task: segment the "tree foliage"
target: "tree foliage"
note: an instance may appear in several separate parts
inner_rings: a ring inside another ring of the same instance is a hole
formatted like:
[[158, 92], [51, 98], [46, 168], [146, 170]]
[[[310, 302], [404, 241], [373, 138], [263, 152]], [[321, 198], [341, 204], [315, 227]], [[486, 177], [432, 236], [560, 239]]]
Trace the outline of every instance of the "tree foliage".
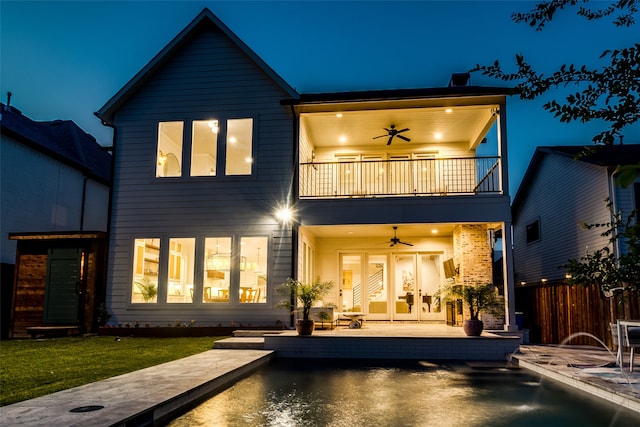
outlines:
[[[555, 71], [549, 75], [536, 71], [521, 53], [515, 56], [517, 71], [508, 73], [497, 60], [491, 65], [476, 65], [471, 71], [509, 82], [515, 82], [514, 91], [522, 100], [532, 100], [552, 90], [572, 86], [578, 87], [577, 91], [566, 96], [563, 103], [553, 99], [542, 106], [562, 122], [602, 120], [607, 126], [593, 138], [594, 143], [611, 144], [622, 135], [624, 128], [637, 122], [640, 118], [640, 43], [633, 43], [629, 46], [603, 51], [598, 60], [604, 64], [598, 68], [590, 68], [585, 65], [563, 64]], [[616, 0], [601, 8], [602, 2], [594, 2], [596, 7], [592, 8], [587, 7], [588, 0], [551, 0], [538, 3], [535, 8], [525, 13], [512, 13], [512, 20], [518, 23], [525, 23], [539, 32], [554, 18], [555, 14], [567, 7], [575, 7], [579, 4], [577, 14], [589, 20], [611, 18], [613, 25], [620, 27], [630, 27], [636, 24], [639, 0]]]
[[608, 239], [609, 245], [591, 252], [587, 251], [580, 259], [571, 259], [562, 267], [566, 268], [570, 276], [569, 283], [587, 286], [596, 283], [605, 294], [620, 291], [640, 291], [640, 222], [636, 222], [636, 210], [624, 219], [620, 212], [614, 212], [611, 203], [607, 201], [607, 208], [611, 213], [613, 220], [607, 223], [583, 224], [586, 230], [599, 229], [606, 229], [600, 235]]

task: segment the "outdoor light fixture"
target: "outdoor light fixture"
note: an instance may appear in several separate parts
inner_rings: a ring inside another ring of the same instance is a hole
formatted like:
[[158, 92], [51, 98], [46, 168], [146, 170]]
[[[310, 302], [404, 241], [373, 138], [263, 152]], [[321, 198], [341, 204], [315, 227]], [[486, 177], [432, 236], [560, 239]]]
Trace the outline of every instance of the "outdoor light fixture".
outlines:
[[293, 218], [293, 213], [291, 209], [287, 206], [279, 209], [276, 212], [276, 218], [280, 221], [284, 223], [286, 223], [290, 222]]

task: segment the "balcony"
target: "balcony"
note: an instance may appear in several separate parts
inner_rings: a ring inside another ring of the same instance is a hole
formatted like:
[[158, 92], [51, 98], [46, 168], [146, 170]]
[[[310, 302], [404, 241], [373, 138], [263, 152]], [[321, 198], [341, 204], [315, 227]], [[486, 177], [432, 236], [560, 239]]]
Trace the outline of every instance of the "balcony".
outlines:
[[479, 194], [498, 194], [502, 193], [500, 175], [500, 157], [467, 157], [465, 158], [440, 158], [362, 161], [316, 162], [300, 164], [300, 184], [299, 193], [301, 199], [320, 198], [364, 198], [371, 197], [472, 195]]

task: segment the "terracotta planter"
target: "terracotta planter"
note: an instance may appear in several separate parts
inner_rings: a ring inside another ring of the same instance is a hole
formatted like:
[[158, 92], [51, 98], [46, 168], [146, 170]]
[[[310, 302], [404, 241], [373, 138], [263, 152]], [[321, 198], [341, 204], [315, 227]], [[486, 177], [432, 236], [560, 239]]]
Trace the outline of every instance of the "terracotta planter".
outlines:
[[313, 331], [314, 331], [315, 323], [313, 320], [306, 320], [298, 319], [296, 322], [296, 329], [298, 333], [298, 335], [306, 335], [304, 336], [312, 335]]
[[483, 322], [480, 320], [465, 320], [463, 324], [463, 330], [467, 336], [480, 336], [483, 330]]

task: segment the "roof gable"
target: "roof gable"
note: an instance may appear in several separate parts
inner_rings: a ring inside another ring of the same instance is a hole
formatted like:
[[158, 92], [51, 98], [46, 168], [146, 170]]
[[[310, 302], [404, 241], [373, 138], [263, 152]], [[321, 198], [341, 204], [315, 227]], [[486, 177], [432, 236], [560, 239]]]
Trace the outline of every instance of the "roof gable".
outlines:
[[218, 28], [268, 76], [291, 97], [295, 99], [299, 96], [296, 91], [223, 23], [208, 9], [206, 8], [168, 44], [141, 70], [105, 104], [100, 110], [95, 113], [103, 122], [110, 124], [116, 111], [146, 82], [187, 43], [202, 29], [211, 26]]
[[[512, 210], [515, 212], [523, 201], [526, 193], [536, 177], [541, 164], [545, 156], [550, 155], [556, 155], [573, 158], [577, 161], [608, 168], [614, 168], [621, 165], [634, 164], [638, 162], [640, 158], [640, 144], [633, 144], [631, 145], [565, 146], [539, 146], [534, 153], [512, 203]], [[587, 152], [590, 154], [579, 156], [580, 154]]]
[[71, 120], [60, 120], [36, 122], [21, 114], [18, 110], [0, 103], [1, 117], [0, 121], [2, 133], [12, 138], [71, 166], [107, 184], [111, 181], [111, 155], [90, 135], [86, 133]]

